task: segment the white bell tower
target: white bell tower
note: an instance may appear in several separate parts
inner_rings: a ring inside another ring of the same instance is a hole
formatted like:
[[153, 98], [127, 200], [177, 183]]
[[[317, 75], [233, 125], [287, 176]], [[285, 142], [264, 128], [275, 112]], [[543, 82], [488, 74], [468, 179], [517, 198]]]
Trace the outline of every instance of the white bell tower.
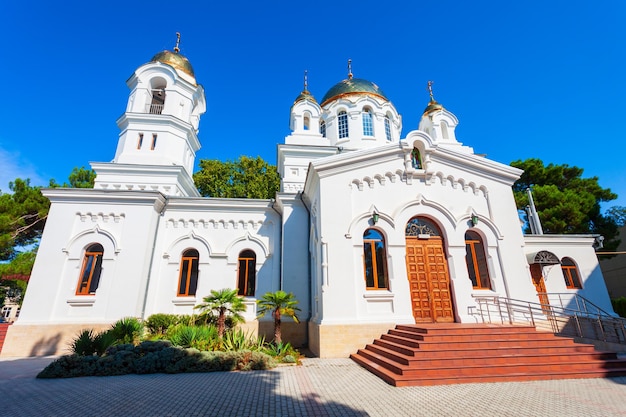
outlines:
[[200, 117], [206, 110], [205, 94], [202, 86], [197, 84], [191, 63], [179, 52], [180, 36], [177, 32], [178, 39], [174, 51], [164, 51], [155, 55], [150, 62], [139, 67], [126, 83], [131, 91], [125, 113], [116, 121], [120, 131], [117, 148], [113, 161], [109, 163], [91, 163], [92, 167], [97, 174], [94, 189], [161, 191], [164, 195], [180, 196], [199, 196], [192, 179], [195, 156], [201, 145], [197, 136]]

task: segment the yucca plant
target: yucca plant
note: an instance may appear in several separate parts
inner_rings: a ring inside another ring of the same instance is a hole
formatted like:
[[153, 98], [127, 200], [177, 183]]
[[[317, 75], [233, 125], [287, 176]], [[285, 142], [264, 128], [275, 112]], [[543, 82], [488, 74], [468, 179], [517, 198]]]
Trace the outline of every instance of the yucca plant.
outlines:
[[138, 344], [143, 336], [144, 330], [145, 328], [143, 323], [139, 319], [132, 317], [125, 317], [116, 322], [109, 331], [119, 344]]
[[71, 352], [77, 355], [82, 356], [87, 356], [96, 354], [96, 345], [94, 341], [96, 334], [93, 329], [83, 329], [77, 336], [70, 344], [70, 348]]
[[178, 325], [170, 328], [167, 332], [167, 337], [173, 345], [183, 347], [194, 347], [203, 350], [212, 350], [218, 343], [219, 339], [216, 327], [210, 326], [182, 325]]
[[222, 339], [222, 346], [225, 351], [239, 351], [244, 350], [257, 351], [261, 351], [265, 343], [265, 339], [262, 337], [256, 337], [250, 332], [247, 333], [240, 329], [232, 330], [225, 333]]

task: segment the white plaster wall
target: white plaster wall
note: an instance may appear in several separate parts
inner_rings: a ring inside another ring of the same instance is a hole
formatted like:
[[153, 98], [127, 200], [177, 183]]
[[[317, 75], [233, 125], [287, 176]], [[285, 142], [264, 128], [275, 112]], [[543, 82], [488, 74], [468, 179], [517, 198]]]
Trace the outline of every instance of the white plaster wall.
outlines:
[[[256, 318], [255, 301], [265, 293], [278, 290], [280, 274], [280, 218], [267, 200], [256, 200], [260, 203], [250, 207], [255, 200], [238, 200], [243, 204], [238, 207], [237, 200], [213, 199], [187, 199], [181, 198], [173, 200], [161, 217], [152, 268], [147, 302], [144, 318], [156, 313], [191, 314], [198, 311], [192, 308], [202, 302], [202, 298], [210, 294], [210, 290], [218, 290], [224, 288], [237, 289], [238, 256], [242, 250], [251, 249], [256, 253], [256, 296], [246, 301], [250, 308], [245, 315], [246, 322]], [[200, 252], [198, 285], [195, 297], [177, 297], [177, 289], [180, 271], [180, 261], [183, 251], [192, 247]], [[228, 201], [227, 205], [215, 206], [216, 202]], [[186, 205], [186, 201], [193, 202], [193, 207]]]
[[559, 294], [564, 305], [574, 308], [575, 304], [573, 300], [574, 294], [578, 294], [609, 313], [613, 313], [612, 306], [595, 251], [593, 247], [595, 237], [588, 235], [530, 235], [525, 237], [525, 245], [524, 250], [526, 254], [532, 256], [539, 251], [548, 251], [557, 256], [560, 261], [565, 257], [569, 257], [575, 262], [581, 281], [582, 289], [568, 289], [566, 285], [560, 265], [543, 268], [545, 285], [548, 293]]
[[[111, 322], [126, 316], [139, 316], [141, 309], [141, 304], [138, 298], [147, 273], [147, 245], [154, 230], [158, 204], [162, 196], [158, 193], [109, 193], [92, 190], [71, 190], [50, 190], [45, 194], [51, 198], [52, 204], [23, 306], [19, 324], [91, 322]], [[76, 291], [85, 250], [91, 243], [100, 243], [104, 248], [102, 271], [98, 288], [95, 295], [77, 296]]]
[[[420, 169], [408, 177], [404, 174], [404, 152], [400, 146], [389, 145], [374, 152], [352, 153], [352, 162], [339, 160], [334, 164], [328, 160], [313, 164], [319, 179], [319, 201], [317, 208], [321, 220], [320, 231], [322, 240], [328, 242], [328, 286], [322, 288], [324, 312], [318, 320], [322, 323], [375, 322], [413, 322], [405, 263], [405, 225], [413, 216], [422, 215], [434, 220], [440, 227], [444, 238], [454, 297], [457, 320], [471, 321], [470, 310], [475, 304], [471, 294], [483, 295], [487, 292], [504, 296], [511, 290], [524, 299], [534, 294], [523, 250], [523, 238], [510, 185], [514, 178], [508, 178], [509, 184], [490, 171], [501, 166], [478, 157], [472, 157], [472, 169], [468, 170], [458, 163], [438, 157], [437, 152], [431, 149], [429, 172]], [[376, 227], [384, 233], [388, 249], [388, 265], [390, 291], [366, 291], [364, 282], [362, 238], [364, 230], [373, 225], [371, 219], [374, 209], [379, 213], [380, 219]], [[480, 219], [476, 229], [485, 241], [493, 290], [472, 290], [465, 262], [465, 244], [464, 235], [470, 226], [470, 217], [474, 212]]]

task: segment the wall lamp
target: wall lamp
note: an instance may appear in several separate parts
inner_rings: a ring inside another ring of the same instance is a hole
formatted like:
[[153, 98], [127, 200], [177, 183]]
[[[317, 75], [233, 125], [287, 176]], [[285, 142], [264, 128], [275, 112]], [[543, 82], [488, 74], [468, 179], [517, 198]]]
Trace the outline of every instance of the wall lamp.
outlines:
[[479, 217], [474, 214], [472, 214], [471, 217], [471, 222], [472, 226], [476, 227], [479, 221]]
[[373, 224], [376, 224], [378, 222], [379, 218], [379, 215], [375, 210], [372, 214], [372, 220]]

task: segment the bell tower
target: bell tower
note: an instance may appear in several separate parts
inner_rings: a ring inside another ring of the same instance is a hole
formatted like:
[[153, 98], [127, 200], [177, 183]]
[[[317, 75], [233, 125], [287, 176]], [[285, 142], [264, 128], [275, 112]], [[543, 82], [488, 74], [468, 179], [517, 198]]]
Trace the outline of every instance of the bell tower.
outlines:
[[173, 51], [164, 51], [157, 54], [147, 63], [139, 67], [127, 81], [130, 93], [125, 113], [116, 121], [120, 131], [117, 148], [113, 161], [109, 163], [91, 163], [92, 167], [97, 174], [94, 187], [98, 189], [159, 191], [166, 195], [179, 196], [199, 196], [192, 179], [195, 156], [201, 145], [197, 137], [200, 117], [206, 110], [204, 90], [196, 81], [193, 69], [189, 61], [181, 54], [179, 48], [180, 36], [177, 32], [177, 41]]

